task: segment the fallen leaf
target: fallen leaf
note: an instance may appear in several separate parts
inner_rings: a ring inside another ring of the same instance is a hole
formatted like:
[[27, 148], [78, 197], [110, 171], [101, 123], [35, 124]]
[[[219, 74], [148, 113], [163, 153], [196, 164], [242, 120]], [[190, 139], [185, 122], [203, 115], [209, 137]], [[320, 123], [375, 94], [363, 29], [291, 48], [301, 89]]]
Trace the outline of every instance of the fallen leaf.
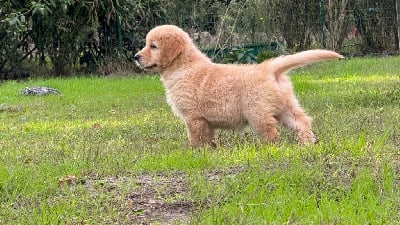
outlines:
[[71, 185], [72, 184], [77, 180], [77, 177], [73, 175], [69, 175], [65, 176], [60, 178], [59, 177], [58, 184], [59, 187], [65, 184], [67, 185]]

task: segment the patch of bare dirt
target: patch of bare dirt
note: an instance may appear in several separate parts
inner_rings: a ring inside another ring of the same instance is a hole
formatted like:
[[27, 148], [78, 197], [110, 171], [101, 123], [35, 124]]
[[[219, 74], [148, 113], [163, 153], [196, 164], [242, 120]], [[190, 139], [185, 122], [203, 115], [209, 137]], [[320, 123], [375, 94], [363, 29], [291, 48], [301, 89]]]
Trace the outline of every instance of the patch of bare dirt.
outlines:
[[161, 174], [155, 175], [140, 175], [135, 179], [138, 186], [133, 192], [126, 195], [125, 200], [125, 206], [128, 211], [127, 218], [135, 224], [150, 224], [154, 223], [161, 224], [188, 223], [191, 215], [195, 207], [194, 203], [186, 198], [188, 191], [188, 186], [186, 182], [186, 176], [182, 173], [177, 173], [167, 176]]
[[[208, 206], [203, 204], [201, 200], [194, 201], [190, 196], [187, 175], [182, 172], [175, 172], [173, 173], [144, 174], [128, 177], [123, 176], [119, 177], [98, 177], [97, 175], [89, 174], [82, 178], [73, 175], [69, 175], [59, 178], [58, 183], [60, 189], [67, 188], [73, 188], [77, 185], [84, 185], [91, 196], [95, 198], [107, 196], [105, 204], [109, 204], [109, 206], [104, 205], [104, 210], [108, 210], [112, 208], [118, 211], [118, 218], [113, 218], [113, 222], [117, 221], [122, 223], [146, 225], [147, 224], [189, 224], [192, 219], [192, 214], [199, 209]], [[200, 174], [204, 179], [212, 184], [221, 182], [224, 178], [234, 177], [239, 173], [243, 172], [244, 168], [240, 166], [233, 166], [225, 169], [217, 169], [205, 171]]]
[[[153, 175], [145, 174], [137, 176], [134, 180], [138, 186], [135, 190], [125, 196], [125, 206], [128, 211], [127, 218], [135, 224], [150, 224], [154, 223], [159, 224], [182, 224], [189, 223], [193, 212], [199, 208], [199, 204], [190, 200], [189, 195], [189, 191], [186, 174], [177, 172], [169, 175], [161, 174]], [[205, 179], [212, 183], [216, 182], [216, 183], [220, 182], [223, 178], [236, 176], [236, 175], [244, 170], [244, 168], [239, 166], [233, 166], [226, 169], [206, 171], [203, 175]]]

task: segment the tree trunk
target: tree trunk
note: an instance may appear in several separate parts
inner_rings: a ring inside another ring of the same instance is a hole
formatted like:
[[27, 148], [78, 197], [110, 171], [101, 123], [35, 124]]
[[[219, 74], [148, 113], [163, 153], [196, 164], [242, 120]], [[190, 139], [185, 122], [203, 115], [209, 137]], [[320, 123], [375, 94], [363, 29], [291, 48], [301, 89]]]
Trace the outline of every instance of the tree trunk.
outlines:
[[329, 0], [327, 5], [328, 9], [327, 15], [328, 15], [327, 27], [328, 29], [328, 43], [327, 48], [334, 50], [339, 50], [343, 43], [345, 35], [349, 22], [349, 18], [346, 12], [346, 8], [349, 0], [345, 0], [337, 1], [339, 0], [332, 1], [334, 0]]

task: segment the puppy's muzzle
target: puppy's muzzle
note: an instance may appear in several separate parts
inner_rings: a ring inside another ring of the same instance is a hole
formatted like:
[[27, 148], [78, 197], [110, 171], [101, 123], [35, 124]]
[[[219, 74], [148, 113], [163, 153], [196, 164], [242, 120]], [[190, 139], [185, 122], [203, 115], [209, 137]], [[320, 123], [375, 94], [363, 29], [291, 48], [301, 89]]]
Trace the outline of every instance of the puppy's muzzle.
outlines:
[[144, 62], [141, 62], [142, 57], [138, 52], [134, 57], [134, 58], [136, 65], [137, 65], [142, 68], [146, 70], [150, 70], [155, 68], [156, 66], [157, 68], [157, 64], [153, 64], [149, 65], [144, 64]]

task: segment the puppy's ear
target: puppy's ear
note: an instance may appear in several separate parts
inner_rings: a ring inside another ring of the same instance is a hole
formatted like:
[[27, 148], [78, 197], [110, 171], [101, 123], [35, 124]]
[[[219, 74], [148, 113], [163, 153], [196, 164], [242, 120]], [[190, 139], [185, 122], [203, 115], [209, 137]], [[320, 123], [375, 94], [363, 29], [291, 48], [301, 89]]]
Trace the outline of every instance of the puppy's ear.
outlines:
[[183, 50], [184, 46], [184, 42], [182, 38], [176, 35], [170, 34], [170, 35], [162, 37], [161, 40], [161, 52], [160, 56], [161, 56], [160, 62], [162, 67], [166, 67], [172, 63], [172, 61], [176, 59]]

